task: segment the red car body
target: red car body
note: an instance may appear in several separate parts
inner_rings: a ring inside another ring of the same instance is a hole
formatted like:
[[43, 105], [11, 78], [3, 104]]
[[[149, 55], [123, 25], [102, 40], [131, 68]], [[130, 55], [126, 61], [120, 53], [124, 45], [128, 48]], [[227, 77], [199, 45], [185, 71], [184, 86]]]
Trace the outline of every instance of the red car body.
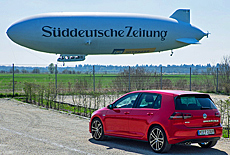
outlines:
[[[218, 110], [215, 106], [211, 105], [211, 108], [203, 107], [199, 103], [198, 105], [192, 104], [198, 102], [195, 98], [203, 101], [203, 99], [212, 101], [209, 95], [201, 93], [187, 91], [169, 90], [145, 90], [141, 91], [136, 91], [128, 93], [124, 95], [115, 101], [107, 107], [98, 110], [93, 113], [91, 120], [89, 124], [89, 131], [92, 132], [92, 121], [96, 118], [100, 119], [103, 127], [103, 134], [106, 136], [112, 136], [135, 139], [149, 141], [149, 135], [150, 131], [154, 126], [158, 126], [163, 129], [167, 138], [168, 144], [184, 143], [189, 142], [204, 142], [215, 141], [219, 140], [222, 135], [222, 127], [220, 121], [220, 114]], [[131, 107], [127, 105], [120, 107], [112, 107], [118, 102], [123, 102], [127, 96], [131, 96], [137, 93], [137, 96], [134, 102]], [[155, 99], [155, 104], [157, 101], [160, 105], [153, 107], [149, 107], [141, 106], [142, 103], [148, 106], [148, 95], [158, 96]], [[143, 98], [143, 94], [145, 95], [145, 99], [141, 100]], [[185, 109], [182, 109], [184, 105]]]

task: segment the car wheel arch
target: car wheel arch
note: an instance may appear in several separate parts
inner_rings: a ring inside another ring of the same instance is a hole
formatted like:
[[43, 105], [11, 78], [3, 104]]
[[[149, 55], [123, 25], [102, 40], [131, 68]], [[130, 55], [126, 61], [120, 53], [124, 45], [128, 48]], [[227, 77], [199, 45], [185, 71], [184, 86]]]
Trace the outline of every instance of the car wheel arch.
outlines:
[[157, 123], [151, 124], [148, 129], [147, 136], [146, 134], [147, 138], [147, 141], [151, 130], [153, 127], [157, 126], [161, 127], [164, 131], [166, 135], [167, 139], [168, 140], [169, 140], [169, 136], [167, 131], [163, 125]]
[[99, 119], [101, 122], [104, 128], [104, 122], [103, 121], [99, 116], [95, 115], [92, 119], [91, 117], [90, 127], [91, 129], [92, 123], [95, 119]]
[[101, 123], [102, 121], [103, 127], [104, 125], [103, 121], [99, 116], [95, 116], [90, 120], [92, 120], [91, 123], [92, 125], [92, 122], [96, 119], [100, 119]]

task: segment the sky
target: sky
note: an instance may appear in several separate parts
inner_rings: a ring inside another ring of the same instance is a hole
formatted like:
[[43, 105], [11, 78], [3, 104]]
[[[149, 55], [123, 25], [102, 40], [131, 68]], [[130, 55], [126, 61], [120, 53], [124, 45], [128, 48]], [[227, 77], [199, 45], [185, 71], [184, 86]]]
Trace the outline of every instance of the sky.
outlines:
[[191, 45], [179, 49], [175, 49], [172, 58], [170, 55], [170, 51], [165, 51], [161, 53], [140, 54], [132, 55], [91, 55], [87, 56], [85, 61], [81, 62], [66, 62], [64, 66], [71, 66], [88, 64], [95, 65], [123, 65], [127, 66], [144, 65], [176, 65], [185, 64], [204, 65], [209, 64], [214, 65], [222, 61], [223, 56], [230, 55], [229, 44], [230, 46], [230, 41], [228, 37], [230, 37], [230, 0], [176, 0], [172, 1], [166, 0], [109, 0], [70, 0], [66, 1], [62, 0], [0, 0], [0, 17], [1, 21], [0, 28], [0, 65], [11, 65], [13, 64], [23, 66], [47, 66], [51, 63], [58, 64], [58, 66], [64, 65], [57, 61], [58, 55], [39, 52], [21, 46], [11, 41], [6, 34], [7, 28], [18, 20], [37, 14], [55, 12], [110, 12], [133, 13], [147, 14], [159, 16], [168, 17], [176, 10], [180, 8], [190, 9], [190, 16], [191, 24], [199, 28], [206, 33], [207, 31], [211, 33], [208, 38], [204, 37], [199, 45]]

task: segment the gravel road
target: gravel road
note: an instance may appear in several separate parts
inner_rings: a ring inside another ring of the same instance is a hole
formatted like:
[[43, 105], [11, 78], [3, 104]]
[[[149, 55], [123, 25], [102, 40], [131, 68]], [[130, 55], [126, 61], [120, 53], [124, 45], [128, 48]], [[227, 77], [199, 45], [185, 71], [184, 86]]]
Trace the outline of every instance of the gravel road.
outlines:
[[[146, 142], [115, 138], [110, 138], [105, 141], [100, 141], [100, 142], [93, 140], [88, 130], [89, 119], [83, 118], [76, 116], [61, 113], [57, 111], [44, 109], [31, 105], [8, 99], [0, 99], [0, 154], [34, 154], [32, 155], [41, 154], [88, 154], [96, 154], [100, 155], [105, 154], [154, 154]], [[219, 155], [230, 154], [230, 139], [221, 139], [215, 147], [210, 149], [202, 149], [196, 145], [189, 146], [179, 145], [174, 145], [168, 154], [210, 154], [217, 154]]]

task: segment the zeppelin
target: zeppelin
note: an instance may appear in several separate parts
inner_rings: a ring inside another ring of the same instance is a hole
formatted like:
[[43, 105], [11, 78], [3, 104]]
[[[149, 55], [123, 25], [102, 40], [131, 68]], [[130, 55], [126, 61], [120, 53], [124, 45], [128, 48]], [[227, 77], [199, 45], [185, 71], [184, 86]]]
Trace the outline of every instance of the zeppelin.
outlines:
[[196, 27], [190, 24], [190, 9], [178, 9], [169, 18], [159, 17], [148, 15], [137, 14], [117, 13], [100, 13], [96, 12], [88, 13], [84, 12], [66, 13], [51, 13], [38, 15], [27, 18], [17, 22], [10, 26], [7, 31], [8, 37], [14, 42], [27, 48], [42, 52], [60, 54], [58, 61], [83, 61], [87, 55], [112, 54], [132, 54], [145, 53], [160, 52], [180, 48], [192, 44], [198, 44], [203, 37], [209, 35]]

